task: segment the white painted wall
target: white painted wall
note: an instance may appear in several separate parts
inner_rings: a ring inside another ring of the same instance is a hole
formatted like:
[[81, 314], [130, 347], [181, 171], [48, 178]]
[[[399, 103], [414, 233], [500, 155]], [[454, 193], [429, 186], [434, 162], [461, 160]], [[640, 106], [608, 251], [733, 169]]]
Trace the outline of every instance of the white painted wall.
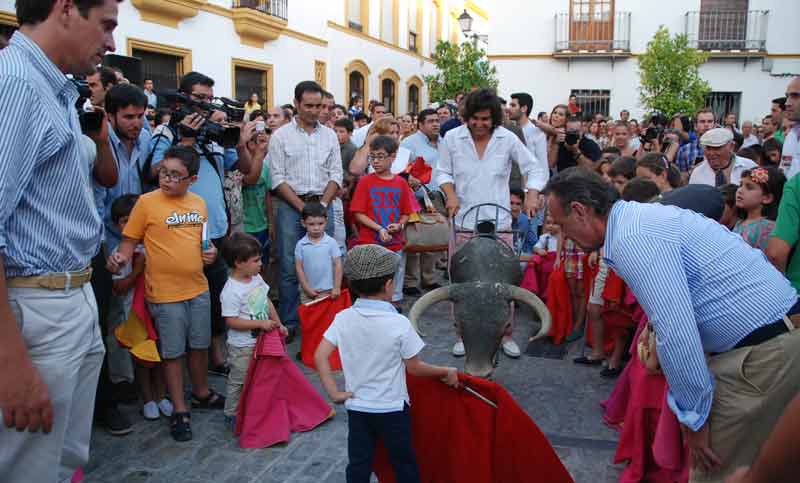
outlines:
[[[434, 72], [432, 64], [408, 53], [400, 52], [329, 27], [328, 20], [343, 25], [345, 21], [344, 0], [289, 0], [288, 27], [293, 30], [328, 41], [327, 47], [314, 44], [285, 35], [258, 48], [242, 45], [231, 19], [201, 10], [196, 16], [180, 22], [178, 29], [143, 21], [138, 10], [127, 0], [119, 5], [119, 25], [114, 34], [118, 54], [127, 55], [127, 40], [131, 38], [170, 45], [192, 51], [192, 69], [214, 78], [216, 95], [232, 97], [233, 86], [231, 59], [238, 58], [272, 65], [274, 69], [274, 103], [279, 104], [291, 102], [295, 85], [300, 81], [313, 79], [315, 60], [325, 61], [327, 65], [327, 86], [339, 103], [347, 104], [344, 67], [355, 58], [367, 63], [371, 73], [369, 80], [370, 97], [377, 100], [380, 95], [378, 76], [386, 68], [393, 68], [401, 78], [397, 88], [399, 113], [405, 113], [407, 104], [407, 80], [414, 75], [421, 78]], [[399, 34], [400, 46], [407, 49], [407, 2], [417, 0], [400, 0]], [[379, 0], [372, 0], [370, 7], [370, 31], [374, 37], [378, 37], [380, 15]], [[427, 28], [430, 16], [430, 1], [423, 3], [423, 31], [420, 35], [424, 54], [429, 55]], [[14, 0], [0, 0], [0, 11], [15, 12]], [[213, 4], [228, 8], [231, 0], [209, 0]], [[428, 102], [427, 90], [423, 88], [420, 101], [423, 106]], [[448, 6], [442, 10], [448, 15]]]
[[[534, 111], [550, 111], [554, 105], [566, 102], [571, 89], [611, 89], [610, 113], [616, 117], [621, 109], [629, 109], [634, 117], [640, 118], [644, 113], [638, 102], [638, 63], [634, 57], [616, 60], [613, 64], [609, 59], [574, 59], [570, 61], [548, 57], [554, 50], [556, 12], [569, 12], [569, 0], [499, 0], [494, 3], [491, 13], [491, 30], [488, 54], [539, 54], [532, 58], [493, 60], [498, 70], [501, 94], [506, 95], [516, 91], [528, 91], [534, 96]], [[800, 58], [752, 59], [748, 61], [712, 58], [701, 69], [701, 74], [711, 85], [713, 91], [742, 92], [741, 119], [758, 119], [769, 111], [771, 99], [782, 95], [788, 82], [787, 74], [800, 74]], [[666, 25], [673, 32], [685, 32], [685, 12], [700, 10], [700, 0], [671, 0], [667, 3], [660, 0], [615, 0], [616, 12], [631, 12], [631, 52], [637, 54], [645, 51], [647, 43], [661, 24]], [[796, 34], [796, 22], [800, 15], [800, 2], [781, 0], [750, 0], [749, 10], [770, 10], [767, 31], [767, 53], [772, 54], [794, 54], [800, 56], [800, 39]]]

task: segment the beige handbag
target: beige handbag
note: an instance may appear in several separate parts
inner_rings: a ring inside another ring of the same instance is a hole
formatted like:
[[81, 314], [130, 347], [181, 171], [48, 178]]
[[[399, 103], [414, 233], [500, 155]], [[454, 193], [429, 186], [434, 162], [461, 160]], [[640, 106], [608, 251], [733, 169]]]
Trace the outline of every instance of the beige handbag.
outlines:
[[[448, 249], [451, 228], [446, 218], [437, 212], [435, 213], [423, 212], [412, 216], [406, 224], [404, 233], [406, 241], [404, 250], [408, 253], [436, 252], [445, 251]], [[433, 205], [426, 191], [424, 194], [424, 203], [426, 208], [431, 212]]]

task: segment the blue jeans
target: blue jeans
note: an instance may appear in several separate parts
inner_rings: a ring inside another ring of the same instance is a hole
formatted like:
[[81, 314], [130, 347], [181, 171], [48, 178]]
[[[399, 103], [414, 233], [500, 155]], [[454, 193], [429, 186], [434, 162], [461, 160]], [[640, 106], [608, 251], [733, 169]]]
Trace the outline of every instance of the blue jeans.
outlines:
[[262, 264], [265, 268], [269, 266], [270, 259], [271, 241], [269, 231], [269, 229], [258, 232], [248, 232], [248, 234], [255, 237], [259, 241], [262, 246]]
[[410, 410], [407, 403], [402, 411], [383, 413], [370, 413], [348, 410], [348, 457], [349, 461], [346, 470], [346, 483], [369, 483], [372, 470], [373, 458], [375, 448], [378, 438], [382, 439], [388, 453], [390, 462], [394, 470], [397, 483], [416, 483], [421, 481], [412, 442]]
[[[287, 327], [299, 327], [298, 311], [299, 299], [299, 289], [297, 276], [295, 268], [295, 260], [294, 253], [296, 245], [306, 232], [301, 223], [301, 213], [281, 199], [276, 199], [276, 240], [278, 247], [280, 278], [279, 288], [280, 294], [278, 312], [282, 322]], [[328, 218], [326, 228], [328, 235], [333, 236], [334, 230], [334, 221], [332, 205], [328, 205]]]

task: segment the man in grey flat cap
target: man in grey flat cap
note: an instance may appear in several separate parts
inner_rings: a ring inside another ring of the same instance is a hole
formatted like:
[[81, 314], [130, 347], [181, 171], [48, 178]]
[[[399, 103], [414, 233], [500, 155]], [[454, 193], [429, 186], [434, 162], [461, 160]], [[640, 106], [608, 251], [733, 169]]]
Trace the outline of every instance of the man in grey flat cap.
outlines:
[[739, 185], [742, 172], [757, 167], [756, 163], [746, 158], [736, 156], [734, 152], [735, 146], [732, 132], [724, 128], [716, 128], [708, 131], [701, 136], [700, 143], [703, 148], [704, 160], [693, 170], [689, 180], [689, 184], [704, 184], [718, 187], [730, 183]]

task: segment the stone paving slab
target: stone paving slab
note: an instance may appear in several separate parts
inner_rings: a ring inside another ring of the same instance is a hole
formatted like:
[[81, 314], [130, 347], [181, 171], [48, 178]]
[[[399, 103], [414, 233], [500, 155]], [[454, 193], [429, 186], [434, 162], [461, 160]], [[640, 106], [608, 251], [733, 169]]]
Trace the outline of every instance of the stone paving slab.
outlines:
[[[242, 450], [224, 422], [221, 411], [194, 411], [192, 417], [193, 441], [178, 444], [170, 437], [166, 419], [152, 423], [142, 419], [139, 405], [123, 405], [119, 407], [134, 423], [134, 433], [124, 437], [115, 437], [98, 428], [93, 431], [90, 461], [85, 470], [87, 483], [181, 483], [207, 482], [238, 483], [338, 483], [343, 482], [346, 463], [347, 414], [342, 406], [338, 406], [336, 417], [310, 432], [292, 435], [291, 442], [264, 449]], [[609, 483], [617, 481], [621, 468], [612, 464], [617, 437], [616, 432], [603, 424], [599, 401], [606, 398], [613, 387], [613, 382], [599, 377], [599, 369], [573, 365], [571, 361], [583, 348], [576, 342], [562, 361], [524, 356], [515, 361], [501, 355], [494, 379], [506, 388], [533, 419], [550, 440], [564, 464], [578, 483]], [[442, 303], [428, 310], [422, 320], [422, 329], [426, 334], [422, 358], [429, 362], [463, 367], [463, 360], [453, 358], [449, 352], [454, 340], [449, 304]], [[530, 313], [519, 310], [514, 336], [521, 347], [535, 326]], [[215, 390], [224, 392], [225, 378], [210, 376], [210, 383]], [[308, 379], [322, 392], [318, 376], [301, 365]], [[299, 350], [299, 342], [294, 342], [289, 348], [291, 355]], [[336, 379], [342, 384], [342, 378], [339, 374]]]

